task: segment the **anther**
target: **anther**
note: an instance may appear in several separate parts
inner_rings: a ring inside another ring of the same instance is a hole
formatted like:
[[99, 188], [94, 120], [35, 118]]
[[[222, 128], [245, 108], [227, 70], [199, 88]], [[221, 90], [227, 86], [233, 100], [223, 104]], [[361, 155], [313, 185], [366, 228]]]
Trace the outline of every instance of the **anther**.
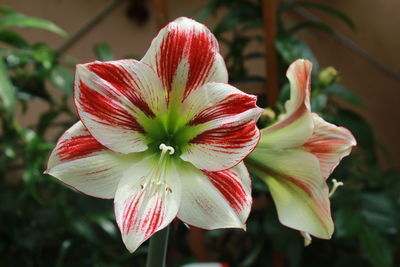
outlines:
[[329, 197], [333, 196], [333, 195], [337, 189], [339, 187], [344, 185], [343, 182], [340, 181], [339, 183], [336, 179], [332, 179], [333, 186], [330, 192], [329, 193]]

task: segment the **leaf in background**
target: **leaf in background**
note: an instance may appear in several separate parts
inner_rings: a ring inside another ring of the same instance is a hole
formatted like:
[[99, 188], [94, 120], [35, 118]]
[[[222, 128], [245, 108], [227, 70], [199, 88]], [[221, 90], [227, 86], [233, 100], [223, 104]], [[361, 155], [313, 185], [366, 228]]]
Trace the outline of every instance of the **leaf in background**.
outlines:
[[57, 34], [63, 37], [67, 37], [67, 33], [54, 23], [47, 20], [35, 17], [26, 16], [22, 14], [16, 13], [13, 13], [0, 17], [0, 28], [3, 27], [3, 28], [8, 27], [19, 27], [37, 29], [41, 29], [49, 31]]
[[389, 267], [393, 266], [392, 257], [392, 251], [391, 247], [387, 241], [380, 235], [372, 229], [366, 226], [361, 233], [360, 237], [362, 250], [363, 250], [365, 257], [369, 259], [372, 264], [376, 267]]
[[301, 23], [294, 26], [288, 30], [288, 31], [292, 33], [296, 33], [297, 31], [306, 29], [311, 28], [313, 28], [318, 29], [327, 33], [331, 35], [335, 35], [335, 33], [333, 29], [329, 26], [321, 22], [317, 22], [310, 21], [302, 23]]
[[365, 219], [370, 226], [375, 228], [378, 231], [389, 234], [394, 234], [398, 233], [397, 224], [399, 218], [396, 215], [396, 209], [395, 205], [388, 196], [384, 193], [363, 193], [361, 198], [363, 209], [361, 210], [361, 214]]
[[202, 8], [200, 9], [199, 13], [196, 18], [197, 21], [202, 22], [203, 22], [213, 14], [215, 13], [217, 7], [217, 3], [214, 1], [210, 1], [209, 3]]
[[334, 213], [335, 231], [335, 237], [341, 238], [357, 236], [362, 230], [362, 226], [364, 223], [364, 221], [359, 212], [359, 211], [349, 207], [342, 207]]
[[43, 67], [47, 70], [51, 69], [54, 60], [55, 54], [54, 50], [47, 45], [46, 44], [38, 43], [39, 44], [35, 44], [32, 48], [32, 55], [34, 59], [38, 62], [40, 62]]
[[73, 91], [73, 81], [74, 77], [73, 76], [68, 70], [63, 67], [58, 65], [52, 69], [52, 71], [50, 74], [50, 82], [55, 86], [60, 89], [64, 92], [69, 96], [71, 96]]
[[327, 104], [328, 100], [328, 97], [324, 94], [319, 94], [317, 95], [312, 97], [311, 102], [311, 107], [312, 111], [318, 113], [322, 112], [325, 108]]
[[326, 88], [324, 91], [327, 95], [338, 96], [339, 96], [351, 104], [352, 104], [360, 108], [364, 106], [362, 101], [357, 95], [350, 91], [340, 84], [336, 83], [334, 83]]
[[4, 29], [2, 30], [0, 30], [0, 42], [2, 42], [12, 46], [18, 48], [24, 49], [29, 47], [29, 46], [26, 40], [16, 33], [12, 31]]
[[0, 14], [2, 14], [6, 15], [16, 13], [13, 9], [5, 7], [0, 7]]
[[300, 1], [298, 2], [288, 2], [279, 9], [280, 12], [288, 10], [294, 8], [301, 7], [318, 9], [319, 10], [334, 16], [338, 18], [347, 24], [350, 28], [354, 30], [356, 28], [352, 20], [344, 13], [339, 10], [336, 9], [324, 4], [321, 4], [313, 2], [304, 2]]
[[115, 58], [115, 57], [112, 52], [110, 46], [106, 43], [98, 43], [100, 44], [95, 44], [93, 48], [96, 56], [100, 61], [105, 61], [114, 60]]
[[284, 60], [286, 64], [290, 64], [296, 60], [300, 58], [307, 59], [313, 63], [313, 67], [312, 72], [316, 74], [319, 70], [319, 65], [317, 60], [309, 46], [295, 36], [285, 33], [287, 34], [281, 34], [277, 36], [275, 43], [276, 48]]
[[12, 115], [13, 113], [16, 99], [15, 95], [16, 91], [14, 86], [11, 81], [8, 75], [7, 70], [5, 66], [4, 61], [2, 57], [0, 57], [0, 97], [3, 103], [5, 109], [9, 115]]

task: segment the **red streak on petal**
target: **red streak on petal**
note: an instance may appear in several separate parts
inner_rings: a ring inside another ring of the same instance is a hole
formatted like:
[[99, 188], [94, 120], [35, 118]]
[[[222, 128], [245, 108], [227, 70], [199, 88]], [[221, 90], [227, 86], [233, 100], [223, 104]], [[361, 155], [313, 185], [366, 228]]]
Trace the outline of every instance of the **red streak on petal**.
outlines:
[[308, 141], [304, 146], [309, 152], [314, 153], [335, 153], [333, 152], [340, 153], [341, 151], [341, 147], [349, 143], [345, 140], [322, 139], [321, 139], [320, 139], [312, 141]]
[[136, 224], [137, 223], [140, 207], [140, 203], [141, 205], [144, 195], [144, 191], [141, 192], [141, 193], [133, 195], [125, 201], [125, 208], [123, 212], [122, 219], [122, 224], [121, 231], [124, 231], [125, 234], [128, 234]]
[[196, 33], [194, 32], [191, 39], [188, 58], [190, 70], [189, 68], [188, 80], [184, 94], [184, 99], [194, 90], [198, 88], [204, 84], [209, 76], [212, 65], [215, 58], [216, 50], [215, 45], [212, 40], [210, 35], [203, 31]]
[[195, 125], [222, 118], [242, 113], [246, 111], [256, 107], [256, 98], [247, 95], [239, 94], [231, 94], [224, 99], [220, 101], [213, 106], [207, 108], [196, 115], [189, 123], [189, 125]]
[[101, 94], [96, 91], [91, 89], [85, 84], [81, 80], [80, 85], [80, 96], [79, 100], [78, 100], [84, 111], [98, 118], [97, 122], [101, 124], [120, 127], [124, 129], [131, 130], [143, 133], [145, 132], [143, 128], [132, 115], [128, 113], [128, 111], [123, 108], [120, 103], [118, 103], [114, 96], [109, 92], [106, 96]]
[[186, 45], [188, 41], [188, 33], [181, 31], [176, 28], [172, 28], [167, 34], [163, 40], [161, 45], [159, 54], [157, 54], [157, 72], [160, 77], [162, 81], [163, 86], [167, 89], [168, 95], [172, 89], [172, 83], [178, 66], [182, 59], [184, 55], [184, 50]]
[[161, 224], [164, 217], [164, 211], [163, 202], [160, 195], [159, 197], [157, 194], [156, 199], [156, 203], [155, 203], [153, 208], [149, 210], [145, 219], [142, 225], [142, 231], [146, 232], [145, 233], [145, 236], [149, 236], [155, 232]]
[[96, 152], [98, 152], [107, 149], [102, 145], [89, 134], [88, 135], [74, 136], [64, 140], [60, 144], [57, 154], [61, 161], [67, 161], [82, 158]]
[[248, 200], [247, 195], [241, 184], [238, 180], [239, 179], [237, 174], [229, 170], [225, 170], [216, 172], [203, 171], [207, 176], [212, 183], [221, 193], [228, 202], [232, 208], [236, 210], [236, 211], [240, 211], [244, 206]]
[[[219, 151], [218, 148], [223, 149], [240, 149], [248, 146], [248, 143], [253, 141], [257, 133], [257, 129], [254, 121], [250, 121], [239, 125], [234, 125], [230, 124], [222, 125], [221, 127], [205, 131], [197, 136], [191, 140], [191, 143], [202, 144], [213, 146], [215, 151]], [[236, 152], [230, 151], [221, 150], [220, 152], [229, 153], [231, 154]]]
[[121, 95], [125, 97], [132, 103], [148, 116], [152, 118], [155, 116], [153, 112], [148, 105], [144, 100], [141, 94], [141, 90], [144, 86], [139, 79], [135, 79], [130, 72], [126, 70], [123, 66], [118, 66], [114, 64], [108, 63], [103, 63], [99, 64], [94, 64], [88, 65], [88, 69], [93, 72], [98, 76], [111, 84], [117, 91]]

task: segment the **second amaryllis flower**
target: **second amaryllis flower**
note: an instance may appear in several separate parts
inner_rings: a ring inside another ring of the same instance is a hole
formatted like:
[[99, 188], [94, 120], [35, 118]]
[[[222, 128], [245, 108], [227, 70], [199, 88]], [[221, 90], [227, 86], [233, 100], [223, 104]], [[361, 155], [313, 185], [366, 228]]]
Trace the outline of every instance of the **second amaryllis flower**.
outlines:
[[102, 198], [114, 198], [116, 219], [126, 246], [132, 252], [154, 233], [167, 226], [176, 217], [188, 224], [207, 229], [234, 227], [243, 228], [251, 207], [250, 177], [242, 161], [257, 145], [259, 138], [256, 122], [263, 109], [256, 107], [256, 97], [246, 94], [227, 84], [228, 79], [225, 65], [214, 37], [205, 26], [186, 18], [179, 18], [162, 29], [141, 61], [127, 60], [88, 63], [77, 66], [75, 81], [75, 104], [81, 120], [71, 127], [59, 140], [49, 159], [47, 172], [83, 193]]
[[307, 244], [312, 241], [310, 235], [325, 239], [331, 238], [334, 228], [330, 209], [329, 192], [326, 180], [343, 157], [350, 154], [352, 147], [356, 145], [356, 141], [351, 132], [345, 128], [336, 126], [323, 120], [319, 115], [311, 112], [310, 102], [312, 62], [300, 59], [291, 64], [287, 72], [287, 76], [290, 82], [291, 92], [290, 100], [285, 103], [286, 111], [276, 123], [261, 130], [261, 135], [260, 143], [247, 159], [249, 169], [267, 183], [276, 206], [281, 223], [287, 226], [301, 231]]

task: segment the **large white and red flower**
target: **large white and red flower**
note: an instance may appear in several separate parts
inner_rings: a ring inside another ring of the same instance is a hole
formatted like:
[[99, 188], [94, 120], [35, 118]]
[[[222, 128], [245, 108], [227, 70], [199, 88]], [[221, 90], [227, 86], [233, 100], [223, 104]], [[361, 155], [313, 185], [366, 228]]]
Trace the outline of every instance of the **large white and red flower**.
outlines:
[[250, 177], [242, 161], [256, 146], [260, 136], [256, 122], [263, 109], [256, 107], [256, 97], [246, 94], [227, 84], [228, 78], [225, 64], [220, 54], [217, 41], [206, 27], [188, 18], [178, 18], [160, 31], [142, 60], [121, 60], [105, 62], [93, 62], [77, 66], [75, 81], [75, 102], [80, 121], [67, 130], [58, 141], [49, 159], [47, 173], [86, 194], [101, 198], [114, 198], [115, 214], [125, 245], [132, 252], [153, 234], [167, 226], [176, 217], [188, 224], [206, 229], [227, 228], [243, 228], [250, 211], [252, 199]]
[[248, 157], [248, 166], [253, 172], [267, 183], [276, 206], [281, 223], [287, 226], [301, 231], [309, 243], [309, 235], [329, 240], [333, 232], [334, 228], [330, 210], [329, 191], [325, 181], [343, 157], [347, 156], [350, 152], [352, 147], [356, 145], [356, 141], [350, 131], [345, 128], [336, 126], [325, 121], [316, 114], [310, 111], [310, 87], [312, 63], [306, 60], [297, 60], [288, 68], [287, 75], [291, 88], [291, 97], [286, 103], [286, 112], [278, 122], [266, 128], [261, 130], [261, 138], [258, 146]]

